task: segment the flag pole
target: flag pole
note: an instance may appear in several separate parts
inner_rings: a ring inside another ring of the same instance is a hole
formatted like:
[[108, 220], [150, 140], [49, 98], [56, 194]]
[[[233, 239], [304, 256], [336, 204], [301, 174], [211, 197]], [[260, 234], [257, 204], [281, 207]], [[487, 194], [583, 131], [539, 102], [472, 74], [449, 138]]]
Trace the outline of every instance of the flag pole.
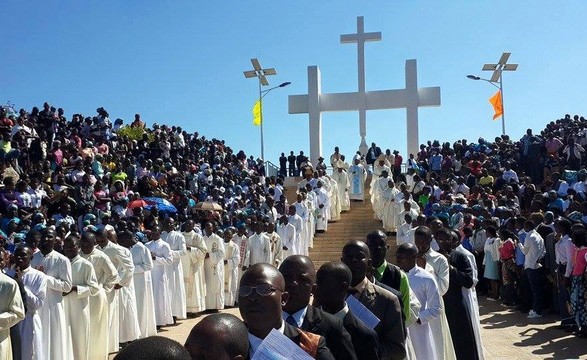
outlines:
[[502, 77], [503, 73], [500, 74], [500, 78], [499, 85], [502, 108], [502, 135], [506, 135], [505, 120], [505, 110], [503, 98], [503, 88]]
[[263, 115], [262, 94], [262, 89], [261, 78], [259, 76], [259, 96], [260, 116], [260, 123], [261, 121], [260, 128], [260, 133], [261, 153], [261, 158], [263, 162], [264, 165], [265, 163], [264, 150], [264, 142], [263, 119]]

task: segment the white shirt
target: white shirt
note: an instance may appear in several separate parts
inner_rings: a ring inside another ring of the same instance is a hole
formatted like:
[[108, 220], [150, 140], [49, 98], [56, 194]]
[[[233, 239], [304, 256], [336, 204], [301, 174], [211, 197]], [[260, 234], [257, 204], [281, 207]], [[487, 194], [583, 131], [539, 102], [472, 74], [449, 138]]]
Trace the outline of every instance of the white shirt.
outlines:
[[569, 235], [564, 235], [559, 241], [555, 243], [555, 256], [557, 264], [566, 264], [566, 267], [564, 275], [566, 277], [570, 277], [572, 270], [572, 265], [573, 265], [571, 260], [575, 251], [575, 247], [570, 239]]
[[282, 312], [282, 317], [285, 322], [290, 315], [295, 319], [298, 328], [302, 327], [305, 316], [306, 315], [308, 306], [305, 307], [292, 314], [288, 314], [287, 312], [283, 311]]
[[536, 230], [532, 230], [526, 235], [525, 241], [523, 245], [518, 242], [518, 246], [525, 256], [524, 269], [539, 269], [542, 265], [538, 262], [544, 254], [545, 250], [544, 244], [544, 240]]
[[[249, 352], [250, 358], [253, 358], [254, 353], [256, 352], [258, 348], [261, 344], [263, 340], [253, 335], [249, 332], [248, 335], [250, 346]], [[278, 331], [284, 334], [284, 331], [285, 327], [283, 320]]]

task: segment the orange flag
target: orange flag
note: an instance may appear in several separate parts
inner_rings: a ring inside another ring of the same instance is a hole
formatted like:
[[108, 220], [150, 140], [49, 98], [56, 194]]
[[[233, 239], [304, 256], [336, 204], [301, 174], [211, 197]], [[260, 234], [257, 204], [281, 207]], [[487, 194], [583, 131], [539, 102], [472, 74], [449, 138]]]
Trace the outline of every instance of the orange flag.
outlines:
[[503, 105], [502, 100], [501, 91], [497, 91], [493, 96], [489, 98], [489, 103], [493, 106], [495, 114], [494, 113], [493, 120], [494, 120], [498, 118], [503, 115]]

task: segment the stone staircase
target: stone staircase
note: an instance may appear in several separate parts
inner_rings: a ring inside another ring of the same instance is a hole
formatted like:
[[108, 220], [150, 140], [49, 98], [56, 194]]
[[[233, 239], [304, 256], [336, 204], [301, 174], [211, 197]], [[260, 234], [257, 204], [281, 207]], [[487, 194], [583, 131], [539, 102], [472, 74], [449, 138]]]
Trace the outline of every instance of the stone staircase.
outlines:
[[[365, 201], [351, 201], [351, 211], [341, 213], [341, 217], [339, 221], [328, 223], [328, 232], [316, 234], [314, 238], [314, 245], [310, 252], [310, 257], [318, 268], [325, 262], [340, 260], [342, 248], [346, 242], [352, 239], [360, 239], [364, 241], [368, 233], [374, 230], [381, 229], [381, 223], [374, 219], [374, 213], [368, 195], [371, 178], [369, 177], [366, 182], [365, 187]], [[288, 201], [295, 201], [295, 196], [296, 188], [292, 186], [292, 182], [296, 182], [292, 179], [290, 183], [286, 184]], [[389, 242], [394, 244], [394, 241]]]

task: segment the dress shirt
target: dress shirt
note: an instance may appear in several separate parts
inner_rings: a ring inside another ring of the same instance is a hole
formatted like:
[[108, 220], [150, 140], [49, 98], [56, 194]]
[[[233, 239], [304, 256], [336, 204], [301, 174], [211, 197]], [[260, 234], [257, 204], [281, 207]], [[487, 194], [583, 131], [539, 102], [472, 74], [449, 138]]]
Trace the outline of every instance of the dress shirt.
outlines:
[[346, 301], [343, 309], [334, 314], [331, 314], [335, 317], [344, 321], [345, 316], [346, 316], [349, 311], [348, 304], [347, 306]]
[[[263, 340], [253, 335], [249, 332], [248, 335], [249, 342], [250, 344], [250, 348], [249, 352], [250, 358], [253, 358], [254, 353], [256, 352], [258, 348], [261, 344]], [[283, 320], [278, 331], [284, 334], [284, 332], [285, 326]]]
[[562, 264], [566, 265], [564, 276], [569, 277], [572, 271], [572, 259], [575, 249], [575, 247], [570, 239], [569, 235], [564, 235], [555, 245], [555, 258], [557, 264]]
[[283, 320], [287, 320], [287, 318], [291, 315], [294, 319], [296, 323], [296, 327], [301, 328], [303, 324], [304, 320], [307, 310], [307, 306], [303, 308], [292, 314], [288, 314], [287, 312], [283, 311], [282, 312], [282, 316]]
[[524, 268], [527, 269], [539, 269], [542, 265], [538, 262], [544, 254], [545, 250], [544, 244], [544, 240], [536, 230], [532, 230], [527, 234], [524, 245], [518, 244], [520, 250], [524, 253], [525, 257]]

